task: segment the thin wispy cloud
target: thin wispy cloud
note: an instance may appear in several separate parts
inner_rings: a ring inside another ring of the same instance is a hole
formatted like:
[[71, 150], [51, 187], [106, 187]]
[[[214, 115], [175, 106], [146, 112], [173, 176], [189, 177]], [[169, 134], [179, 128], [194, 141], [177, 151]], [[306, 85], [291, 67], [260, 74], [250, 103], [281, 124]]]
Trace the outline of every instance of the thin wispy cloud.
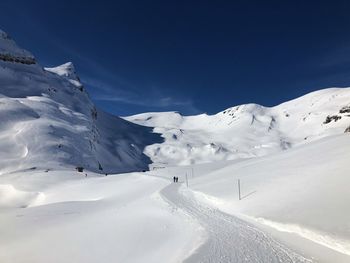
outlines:
[[162, 92], [154, 87], [149, 90], [143, 94], [138, 93], [133, 91], [121, 89], [114, 86], [98, 80], [90, 78], [84, 79], [84, 84], [91, 87], [93, 99], [96, 101], [102, 101], [120, 103], [139, 106], [159, 108], [159, 109], [166, 108], [168, 109], [174, 106], [173, 110], [177, 110], [177, 107], [185, 108], [187, 112], [196, 113], [201, 112], [195, 106], [192, 100], [188, 99], [175, 98], [171, 96], [161, 95]]
[[[99, 102], [112, 102], [131, 105], [129, 107], [136, 106], [144, 107], [145, 111], [149, 108], [157, 108], [160, 110], [181, 110], [190, 114], [200, 113], [201, 111], [196, 107], [191, 99], [178, 94], [170, 94], [164, 89], [154, 86], [140, 88], [127, 79], [121, 76], [116, 72], [105, 67], [85, 54], [63, 41], [44, 26], [37, 21], [38, 29], [48, 37], [50, 44], [71, 58], [70, 60], [76, 66], [77, 72], [90, 94], [92, 99]], [[63, 63], [68, 61], [61, 61]]]
[[317, 58], [313, 58], [310, 62], [314, 67], [315, 65], [320, 68], [327, 69], [333, 68], [345, 65], [350, 63], [350, 56], [349, 58], [350, 50], [350, 43], [342, 43], [337, 46], [332, 48], [332, 49], [327, 50]]

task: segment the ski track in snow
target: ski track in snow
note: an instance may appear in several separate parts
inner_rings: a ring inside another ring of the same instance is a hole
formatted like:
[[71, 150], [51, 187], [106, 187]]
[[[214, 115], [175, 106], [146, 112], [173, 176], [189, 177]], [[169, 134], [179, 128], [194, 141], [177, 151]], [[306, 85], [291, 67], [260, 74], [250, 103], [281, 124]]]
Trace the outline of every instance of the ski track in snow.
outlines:
[[193, 198], [185, 196], [179, 192], [180, 184], [171, 184], [162, 190], [161, 194], [170, 204], [179, 208], [189, 215], [197, 220], [207, 232], [207, 240], [189, 257], [184, 262], [188, 263], [197, 262], [213, 262], [217, 263], [232, 262], [268, 263], [281, 262], [285, 263], [292, 262], [313, 262], [294, 252], [278, 242], [251, 224], [243, 220], [200, 203]]

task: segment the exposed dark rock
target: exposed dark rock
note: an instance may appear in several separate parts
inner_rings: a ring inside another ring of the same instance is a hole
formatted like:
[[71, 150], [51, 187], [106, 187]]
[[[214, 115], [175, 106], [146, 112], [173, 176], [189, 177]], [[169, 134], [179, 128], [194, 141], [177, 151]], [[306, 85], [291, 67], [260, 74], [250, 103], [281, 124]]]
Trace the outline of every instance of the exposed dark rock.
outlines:
[[339, 112], [340, 113], [350, 113], [350, 106], [345, 106], [341, 108]]
[[93, 107], [91, 110], [91, 115], [94, 120], [98, 119], [97, 118], [97, 111], [96, 107]]
[[335, 122], [342, 118], [342, 117], [337, 115], [329, 116], [329, 114], [326, 118], [326, 120], [322, 123], [327, 124], [334, 120]]
[[0, 54], [0, 60], [6, 61], [7, 62], [18, 63], [30, 65], [31, 64], [36, 64], [35, 58], [29, 57], [19, 57], [13, 56], [9, 54]]
[[79, 172], [83, 172], [84, 170], [84, 168], [80, 166], [76, 167], [76, 170]]

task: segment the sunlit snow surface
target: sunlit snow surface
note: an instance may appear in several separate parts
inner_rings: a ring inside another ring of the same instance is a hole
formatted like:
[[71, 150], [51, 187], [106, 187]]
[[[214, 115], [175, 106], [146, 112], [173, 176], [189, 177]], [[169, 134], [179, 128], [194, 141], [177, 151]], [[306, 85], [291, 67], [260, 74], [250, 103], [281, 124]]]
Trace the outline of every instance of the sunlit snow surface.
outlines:
[[[291, 101], [269, 108], [254, 104], [248, 104], [233, 107], [214, 115], [203, 114], [195, 116], [183, 116], [175, 112], [145, 113], [127, 117], [124, 119], [143, 125], [154, 127], [154, 131], [161, 133], [164, 138], [165, 142], [148, 146], [145, 152], [154, 161], [156, 166], [169, 165], [186, 165], [190, 164], [261, 156], [285, 150], [300, 144], [304, 144], [331, 135], [344, 133], [345, 129], [350, 126], [350, 109], [340, 112], [341, 110], [350, 106], [350, 88], [333, 88], [313, 92]], [[337, 116], [338, 119], [325, 123], [328, 116]]]
[[[329, 137], [282, 152], [262, 157], [217, 163], [160, 169], [154, 172], [158, 174], [179, 174], [182, 181], [186, 181], [186, 173], [189, 180], [190, 188], [198, 200], [218, 208], [227, 213], [235, 215], [259, 225], [263, 224], [279, 231], [294, 234], [327, 248], [336, 253], [329, 255], [321, 249], [312, 252], [319, 262], [348, 262], [350, 253], [350, 213], [348, 208], [350, 200], [349, 186], [350, 182], [350, 168], [348, 164], [350, 157], [350, 139], [348, 134]], [[241, 190], [241, 201], [238, 197], [238, 179], [240, 180]], [[305, 246], [302, 250], [307, 251], [309, 247]]]
[[[21, 170], [36, 169], [43, 170], [69, 166], [74, 167], [81, 166], [93, 171], [102, 173], [140, 171], [147, 168], [151, 160], [142, 152], [147, 145], [162, 141], [159, 135], [152, 133], [151, 129], [130, 123], [122, 119], [103, 112], [95, 107], [76, 74], [72, 63], [67, 63], [56, 68], [43, 68], [38, 64], [28, 65], [15, 62], [4, 61], [0, 59], [0, 167], [0, 173], [16, 172]], [[27, 53], [18, 47], [12, 39], [0, 30], [0, 51], [13, 56]]]
[[[27, 64], [0, 60], [0, 262], [22, 263], [35, 262], [294, 262], [349, 262], [350, 248], [349, 176], [350, 142], [349, 133], [344, 133], [350, 125], [350, 88], [320, 90], [271, 108], [253, 104], [236, 106], [214, 115], [182, 116], [177, 112], [145, 113], [121, 119], [98, 110], [90, 99], [71, 62], [55, 68], [44, 68], [37, 64]], [[0, 54], [9, 54], [13, 57], [34, 59], [33, 55], [22, 49], [5, 33], [0, 30]], [[241, 200], [238, 200], [237, 180], [241, 183]], [[172, 176], [179, 176], [179, 184], [172, 183]], [[76, 172], [76, 166], [84, 166], [84, 172]], [[151, 172], [134, 172], [148, 169], [149, 164]]]
[[[350, 169], [347, 165], [350, 155], [350, 138], [347, 134], [329, 137], [276, 154], [250, 159], [166, 168], [144, 173], [134, 173], [104, 176], [87, 172], [88, 176], [71, 170], [42, 172], [30, 171], [2, 175], [0, 181], [0, 196], [6, 198], [0, 209], [0, 262], [96, 262], [105, 261], [128, 262], [164, 262], [164, 258], [169, 262], [232, 262], [228, 259], [239, 259], [234, 262], [269, 262], [348, 262], [350, 234], [348, 224], [350, 217], [348, 207], [350, 196], [348, 189]], [[242, 200], [238, 200], [237, 179], [240, 179]], [[179, 184], [171, 183], [173, 176], [179, 176]], [[190, 187], [186, 188], [186, 173]], [[274, 233], [275, 228], [280, 234]]]
[[[74, 171], [47, 172], [46, 173], [28, 172], [21, 174], [13, 174], [8, 178], [0, 179], [0, 200], [5, 197], [6, 207], [0, 206], [0, 262], [37, 262], [165, 262], [180, 262], [195, 248], [201, 234], [201, 227], [190, 220], [191, 218], [180, 211], [175, 210], [166, 203], [159, 195], [158, 191], [167, 185], [167, 181], [161, 179], [140, 174], [117, 175], [105, 177], [89, 172], [87, 177]], [[14, 185], [9, 186], [2, 183], [10, 179]]]

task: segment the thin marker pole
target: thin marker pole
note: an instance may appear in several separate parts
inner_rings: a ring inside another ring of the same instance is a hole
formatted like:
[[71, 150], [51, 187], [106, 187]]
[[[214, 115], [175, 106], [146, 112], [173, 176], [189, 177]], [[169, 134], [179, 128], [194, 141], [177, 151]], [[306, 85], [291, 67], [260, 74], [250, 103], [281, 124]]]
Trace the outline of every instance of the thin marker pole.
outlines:
[[188, 180], [187, 171], [186, 173], [186, 184], [188, 188]]
[[238, 188], [239, 200], [241, 200], [241, 194], [240, 183], [240, 179], [238, 179]]

